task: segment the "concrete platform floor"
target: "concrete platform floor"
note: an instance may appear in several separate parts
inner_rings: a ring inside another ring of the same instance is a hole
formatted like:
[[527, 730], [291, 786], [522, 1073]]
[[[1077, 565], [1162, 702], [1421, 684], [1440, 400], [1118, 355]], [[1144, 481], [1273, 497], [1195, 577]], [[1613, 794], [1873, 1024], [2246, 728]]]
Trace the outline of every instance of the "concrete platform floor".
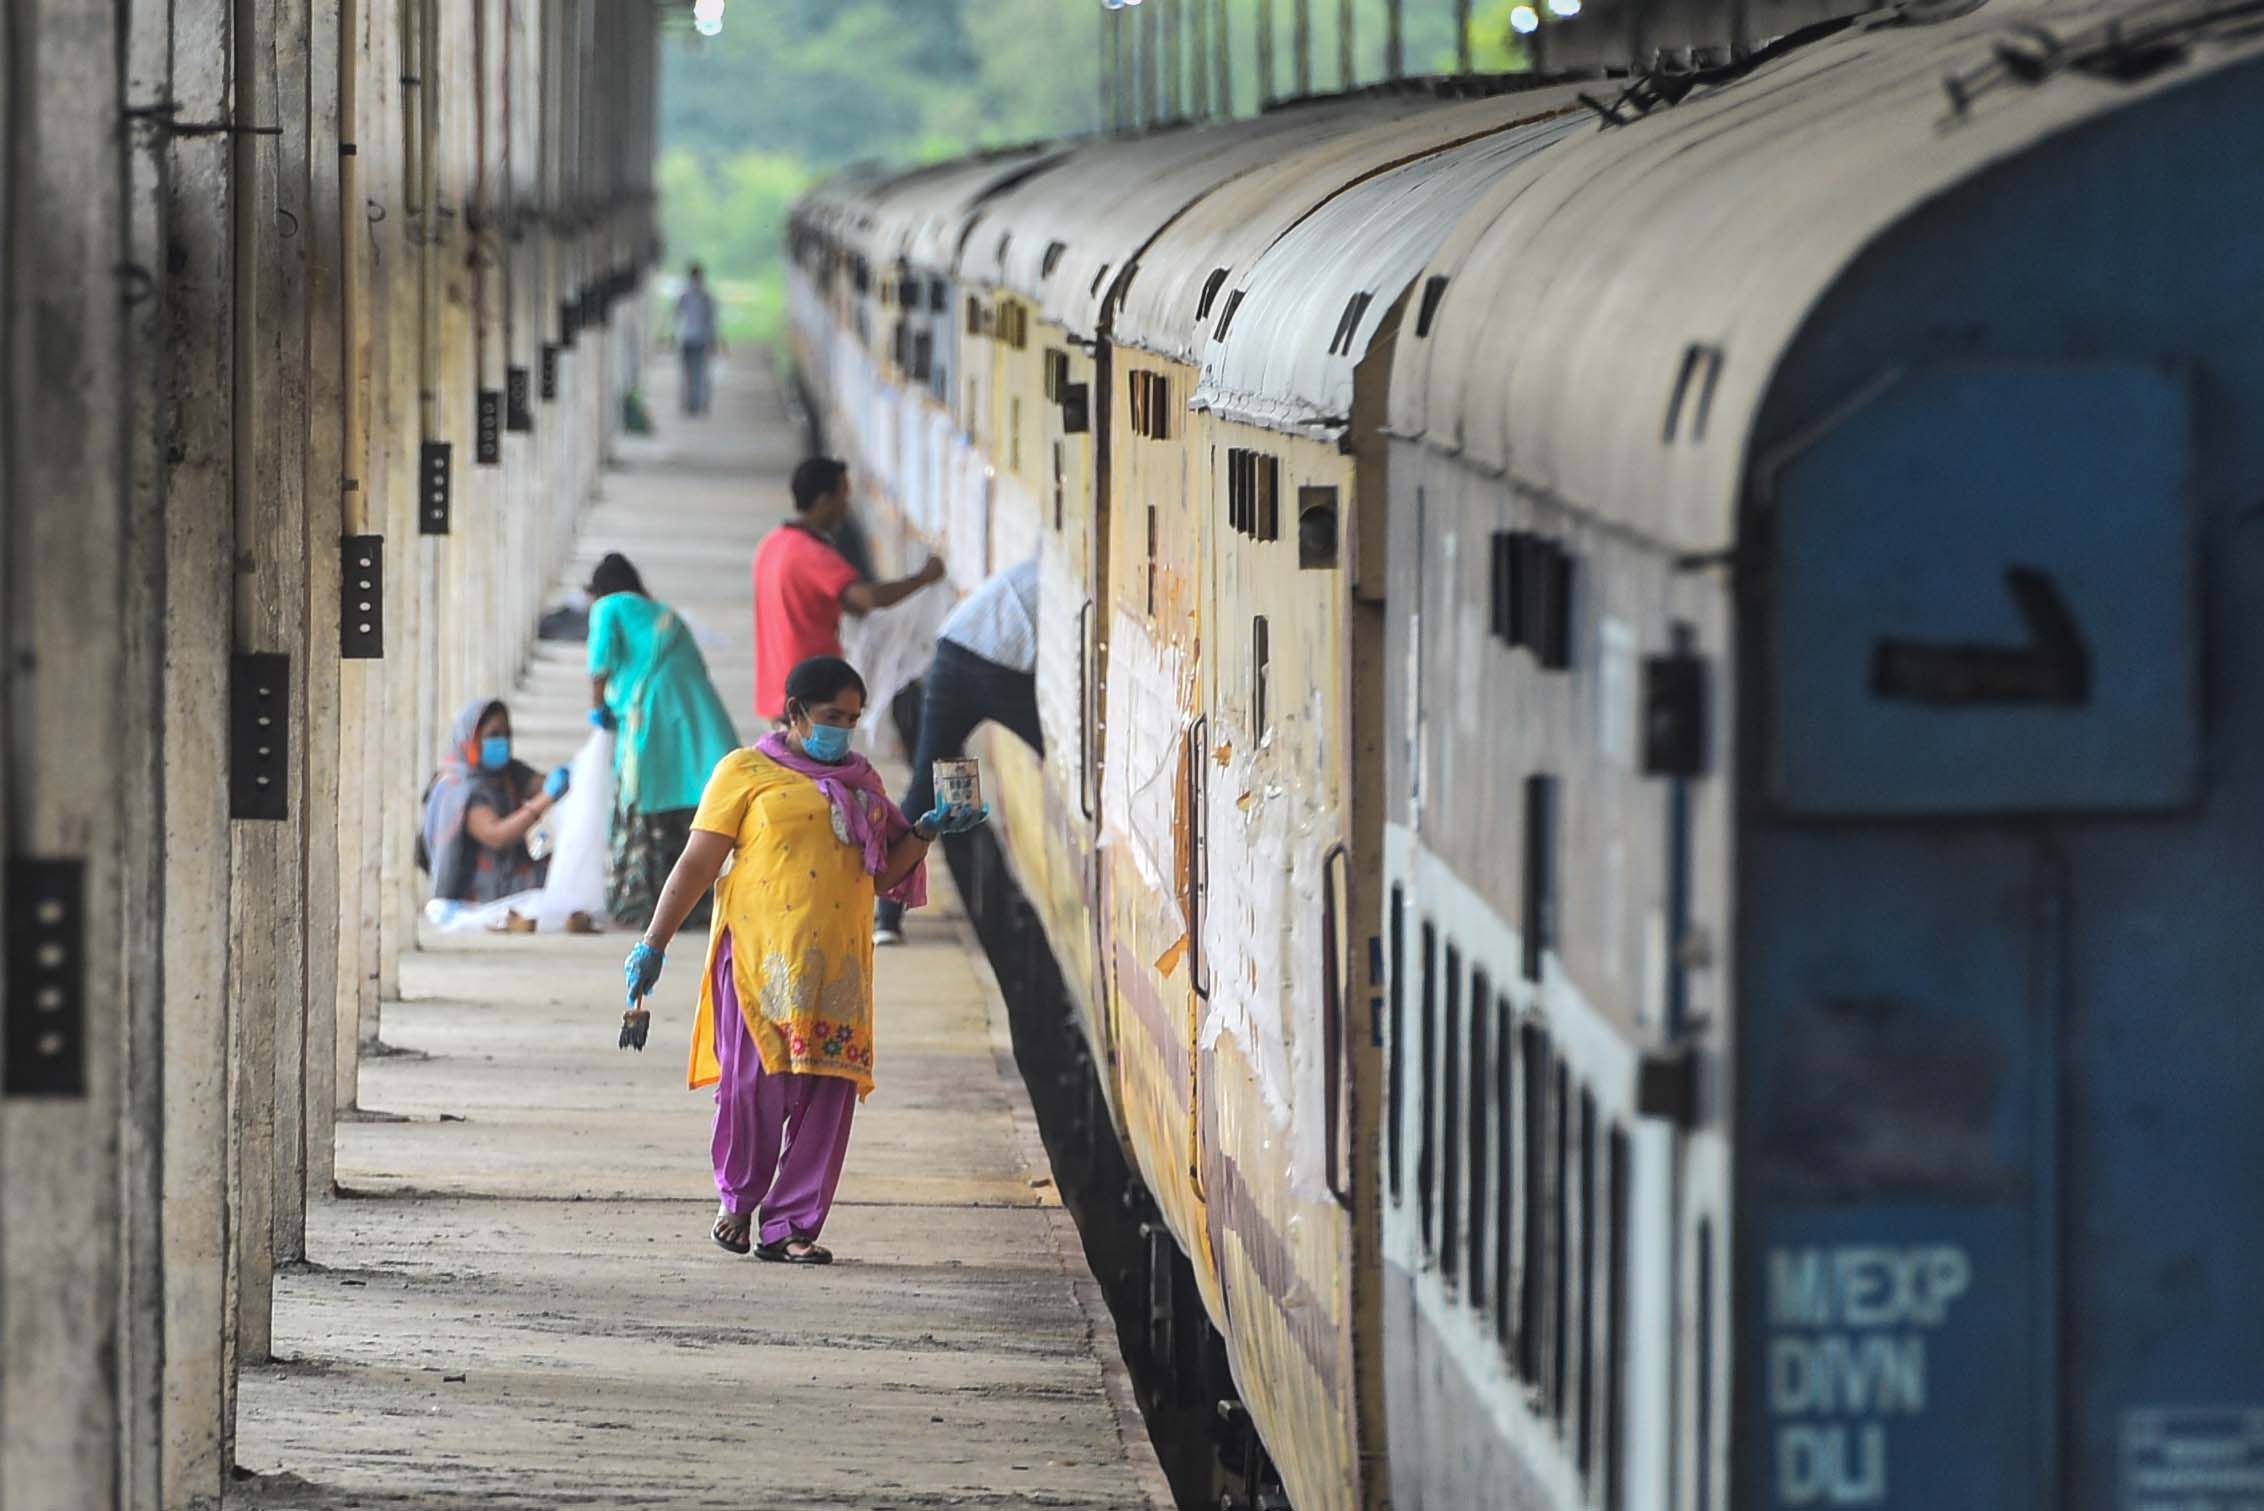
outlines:
[[[361, 1116], [339, 1128], [339, 1195], [310, 1214], [310, 1265], [277, 1280], [276, 1363], [243, 1373], [233, 1504], [297, 1511], [590, 1507], [690, 1508], [1163, 1507], [1170, 1503], [1072, 1224], [1060, 1207], [1007, 1040], [1003, 1009], [939, 864], [934, 908], [913, 917], [909, 946], [881, 957], [879, 1089], [861, 1111], [827, 1238], [840, 1260], [827, 1269], [768, 1265], [722, 1253], [706, 1236], [715, 1205], [707, 1154], [711, 1100], [683, 1086], [698, 942], [679, 942], [660, 987], [651, 1049], [640, 1057], [614, 1048], [627, 935], [437, 938], [403, 963], [403, 999], [384, 1007], [385, 1057], [364, 1064]], [[748, 724], [747, 563], [755, 539], [785, 512], [784, 471], [795, 455], [774, 385], [751, 357], [719, 377], [716, 413], [694, 428], [678, 423], [665, 373], [653, 383], [663, 434], [625, 447], [584, 535], [588, 561], [607, 548], [630, 551], [655, 592], [732, 642], [709, 656], [724, 697]], [[514, 700], [522, 752], [542, 765], [578, 743], [586, 694], [576, 646], [545, 650]]]

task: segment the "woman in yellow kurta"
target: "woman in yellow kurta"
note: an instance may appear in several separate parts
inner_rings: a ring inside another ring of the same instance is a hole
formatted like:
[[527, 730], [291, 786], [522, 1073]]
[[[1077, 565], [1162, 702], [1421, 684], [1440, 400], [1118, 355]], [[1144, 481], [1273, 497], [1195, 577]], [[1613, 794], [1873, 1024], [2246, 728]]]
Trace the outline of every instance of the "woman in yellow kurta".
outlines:
[[[836, 658], [814, 658], [795, 667], [786, 682], [788, 727], [722, 760], [711, 775], [685, 847], [662, 890], [650, 927], [625, 964], [630, 996], [621, 1043], [642, 1048], [648, 1016], [639, 1003], [659, 978], [664, 950], [700, 897], [714, 884], [716, 905], [691, 1048], [688, 1084], [717, 1087], [712, 1156], [721, 1205], [711, 1236], [723, 1248], [776, 1261], [823, 1264], [832, 1256], [816, 1242], [833, 1199], [856, 1105], [873, 1087], [874, 1055], [871, 911], [877, 893], [916, 907], [925, 901], [925, 854], [936, 835], [975, 827], [983, 813], [940, 808], [909, 824], [868, 762], [847, 750], [848, 735], [863, 711], [866, 689], [855, 670]], [[751, 1231], [758, 1207], [763, 1219], [759, 1245]]]

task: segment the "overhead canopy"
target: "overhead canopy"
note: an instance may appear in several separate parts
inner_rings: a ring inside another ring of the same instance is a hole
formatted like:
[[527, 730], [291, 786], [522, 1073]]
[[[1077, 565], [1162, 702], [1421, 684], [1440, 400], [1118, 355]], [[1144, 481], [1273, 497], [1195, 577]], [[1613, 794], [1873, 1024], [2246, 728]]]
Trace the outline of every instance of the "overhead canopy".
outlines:
[[1580, 87], [1557, 84], [1433, 106], [1411, 115], [1378, 122], [1273, 159], [1195, 202], [1139, 256], [1137, 277], [1125, 287], [1110, 320], [1111, 339], [1186, 361], [1197, 359], [1227, 288], [1235, 286], [1252, 261], [1288, 229], [1344, 188], [1384, 169], [1532, 117], [1574, 106]]
[[1262, 253], [1230, 293], [1223, 286], [1210, 320], [1195, 404], [1243, 421], [1307, 433], [1340, 433], [1351, 416], [1354, 372], [1405, 289], [1485, 187], [1594, 121], [1584, 106], [1574, 114], [1561, 109], [1366, 178], [1327, 201]]
[[[2000, 0], [1952, 21], [1855, 28], [1765, 63], [1750, 74], [1608, 130], [1595, 125], [1505, 173], [1434, 256], [1427, 274], [1448, 279], [1428, 338], [1401, 336], [1391, 388], [1391, 427], [1681, 549], [1710, 550], [1731, 542], [1748, 438], [1777, 366], [1812, 309], [1869, 243], [1953, 187], [2059, 133], [2264, 52], [2264, 40], [2202, 42], [2181, 61], [2129, 83], [2066, 65], [2029, 84], [2004, 68], [1997, 50], [2014, 24], [2046, 26], [2070, 49], [2081, 31], [2118, 19], [2124, 31], [2202, 10], [2193, 0], [2138, 9], [2091, 0]], [[1661, 441], [1677, 387], [1704, 389], [1705, 421]], [[1951, 76], [1968, 80], [1962, 112], [1943, 83]]]

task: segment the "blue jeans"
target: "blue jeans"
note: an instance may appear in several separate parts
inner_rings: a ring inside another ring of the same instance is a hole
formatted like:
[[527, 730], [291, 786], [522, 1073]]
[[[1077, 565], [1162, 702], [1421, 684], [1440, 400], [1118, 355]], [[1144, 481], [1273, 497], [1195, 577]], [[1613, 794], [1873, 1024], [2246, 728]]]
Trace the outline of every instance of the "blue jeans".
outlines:
[[[1036, 703], [1034, 674], [1012, 671], [949, 641], [941, 641], [923, 683], [920, 723], [908, 785], [901, 804], [907, 817], [915, 822], [934, 806], [933, 762], [962, 755], [967, 738], [985, 721], [997, 721], [1035, 750], [1043, 752], [1043, 736]], [[903, 905], [883, 900], [875, 904], [875, 928], [901, 928]]]
[[709, 404], [709, 376], [710, 346], [706, 343], [683, 342], [679, 347], [682, 366], [682, 383], [680, 397], [682, 412], [688, 415], [706, 414]]

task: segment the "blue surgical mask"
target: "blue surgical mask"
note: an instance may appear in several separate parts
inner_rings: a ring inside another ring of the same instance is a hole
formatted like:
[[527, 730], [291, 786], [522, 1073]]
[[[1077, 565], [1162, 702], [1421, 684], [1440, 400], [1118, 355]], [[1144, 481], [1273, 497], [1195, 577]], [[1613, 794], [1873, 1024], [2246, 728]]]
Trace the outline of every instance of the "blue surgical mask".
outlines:
[[801, 741], [804, 753], [813, 760], [831, 764], [840, 762], [848, 755], [851, 732], [848, 728], [838, 726], [813, 723]]
[[492, 735], [483, 738], [480, 743], [480, 762], [483, 769], [500, 770], [507, 766], [511, 758], [511, 741], [509, 735]]

